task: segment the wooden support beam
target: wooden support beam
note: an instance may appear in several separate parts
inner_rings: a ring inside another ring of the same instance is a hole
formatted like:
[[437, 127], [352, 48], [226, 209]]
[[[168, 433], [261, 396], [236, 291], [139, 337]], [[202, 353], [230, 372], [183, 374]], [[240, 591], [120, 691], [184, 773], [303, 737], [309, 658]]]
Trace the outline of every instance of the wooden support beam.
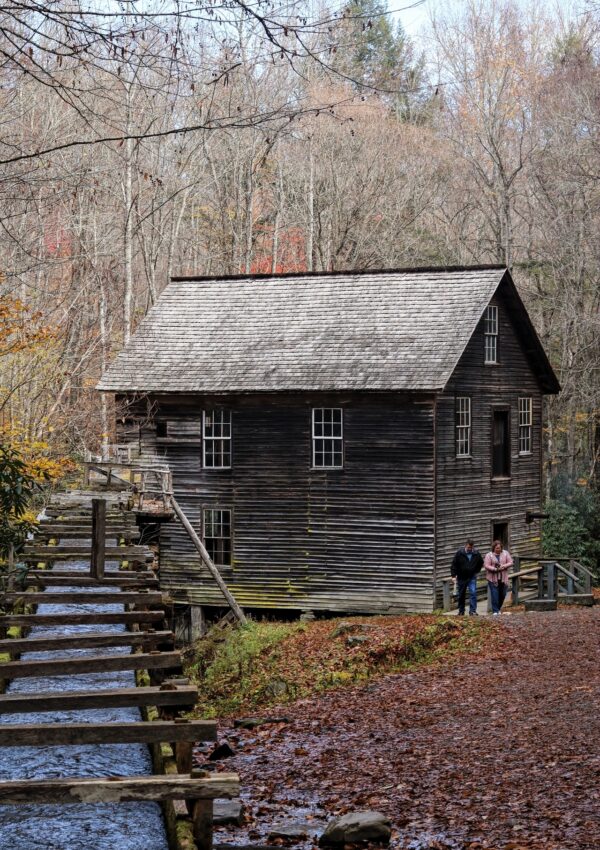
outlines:
[[[190, 710], [196, 704], [198, 692], [194, 686], [184, 685], [176, 688], [154, 687], [125, 688], [111, 690], [85, 691], [24, 693], [10, 692], [0, 696], [0, 714], [27, 713], [131, 707], [175, 707], [181, 710]], [[209, 740], [216, 740], [216, 729], [215, 736]]]
[[91, 549], [90, 572], [93, 578], [101, 579], [104, 575], [106, 555], [106, 500], [102, 499], [92, 499], [92, 532]]
[[0, 678], [9, 679], [50, 676], [77, 675], [86, 673], [115, 672], [135, 670], [175, 669], [181, 667], [181, 656], [179, 652], [153, 652], [122, 655], [74, 657], [63, 659], [13, 661], [0, 664]]
[[9, 626], [32, 626], [90, 625], [123, 624], [129, 625], [134, 623], [153, 622], [157, 623], [164, 621], [164, 611], [136, 611], [134, 612], [104, 613], [77, 613], [21, 615], [9, 615], [0, 617], [0, 625]]
[[0, 782], [0, 804], [38, 804], [111, 803], [145, 801], [161, 801], [177, 799], [209, 799], [232, 798], [239, 795], [239, 776], [229, 773], [217, 773], [208, 777], [196, 778], [178, 775], [162, 776], [91, 778], [36, 780], [22, 780], [10, 782]]
[[159, 592], [135, 592], [131, 591], [117, 592], [76, 592], [54, 593], [48, 591], [39, 593], [12, 593], [0, 594], [0, 602], [4, 601], [11, 603], [21, 600], [31, 605], [50, 604], [83, 604], [106, 605], [118, 604], [145, 605], [161, 605], [164, 600], [163, 594]]
[[[214, 804], [212, 799], [198, 799], [192, 803], [191, 811], [193, 835], [197, 846], [197, 850], [212, 850], [213, 844], [213, 836]], [[200, 769], [196, 769], [191, 771], [191, 777], [199, 780], [206, 779], [210, 776], [209, 772]]]
[[93, 587], [103, 588], [120, 587], [128, 589], [136, 589], [142, 587], [155, 588], [159, 585], [159, 581], [155, 574], [122, 571], [106, 574], [102, 580], [97, 580], [84, 573], [72, 574], [61, 574], [51, 570], [43, 570], [39, 571], [29, 571], [25, 579], [27, 586], [32, 587], [38, 586]]
[[185, 741], [214, 741], [216, 737], [216, 721], [196, 720], [187, 722], [171, 721], [99, 723], [45, 724], [0, 724], [0, 747], [27, 746], [56, 746], [104, 744], [155, 743]]
[[112, 633], [100, 632], [88, 632], [72, 635], [49, 637], [39, 637], [17, 638], [0, 640], [0, 653], [21, 654], [27, 652], [52, 651], [61, 651], [67, 649], [75, 649], [117, 647], [132, 647], [141, 646], [149, 649], [157, 646], [172, 647], [174, 639], [173, 632], [166, 630], [161, 631], [147, 630], [149, 631]]

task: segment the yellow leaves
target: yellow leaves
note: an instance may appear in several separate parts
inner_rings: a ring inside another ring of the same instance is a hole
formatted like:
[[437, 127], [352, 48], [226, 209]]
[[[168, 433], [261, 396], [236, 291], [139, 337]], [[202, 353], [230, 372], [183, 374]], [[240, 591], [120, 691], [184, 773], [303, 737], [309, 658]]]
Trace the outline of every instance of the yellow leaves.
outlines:
[[42, 314], [31, 309], [18, 299], [0, 295], [0, 356], [11, 354], [30, 349], [51, 339], [55, 338], [57, 332], [42, 324]]
[[71, 459], [65, 456], [53, 456], [49, 444], [43, 440], [29, 439], [21, 427], [17, 426], [0, 428], [0, 441], [17, 449], [26, 465], [27, 472], [40, 484], [56, 481], [75, 471], [77, 467]]

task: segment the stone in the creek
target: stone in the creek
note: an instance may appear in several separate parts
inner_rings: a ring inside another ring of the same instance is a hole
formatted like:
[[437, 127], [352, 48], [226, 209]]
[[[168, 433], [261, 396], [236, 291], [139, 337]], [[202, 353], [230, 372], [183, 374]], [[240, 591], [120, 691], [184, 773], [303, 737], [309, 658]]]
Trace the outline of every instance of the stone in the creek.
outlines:
[[243, 806], [240, 800], [217, 800], [214, 802], [213, 815], [213, 822], [215, 826], [223, 826], [230, 825], [241, 826], [243, 823]]
[[285, 839], [289, 841], [302, 841], [309, 835], [309, 825], [304, 822], [289, 822], [278, 825], [272, 828], [268, 835], [269, 840], [280, 839]]
[[384, 844], [388, 844], [391, 836], [391, 824], [387, 817], [379, 812], [371, 811], [362, 811], [348, 814], [330, 821], [319, 840], [320, 846], [330, 846], [359, 843], [365, 841]]
[[216, 761], [228, 758], [235, 756], [235, 752], [227, 742], [223, 742], [218, 744], [208, 757], [210, 761]]

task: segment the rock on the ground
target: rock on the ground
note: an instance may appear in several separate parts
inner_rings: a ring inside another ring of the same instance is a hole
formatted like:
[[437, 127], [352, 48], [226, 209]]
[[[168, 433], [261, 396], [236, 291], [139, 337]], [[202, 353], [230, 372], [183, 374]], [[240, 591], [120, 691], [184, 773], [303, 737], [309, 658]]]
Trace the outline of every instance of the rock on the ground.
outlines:
[[289, 840], [297, 840], [299, 841], [305, 839], [309, 833], [309, 824], [302, 822], [291, 822], [281, 824], [272, 828], [268, 835], [269, 840], [281, 838]]
[[354, 635], [348, 637], [346, 641], [347, 646], [351, 647], [360, 645], [368, 641], [369, 637], [365, 635]]
[[215, 800], [213, 811], [213, 822], [215, 826], [219, 826], [232, 825], [241, 826], [244, 820], [243, 815], [243, 806], [240, 800], [232, 799], [234, 800]]
[[241, 718], [234, 720], [234, 727], [245, 729], [253, 729], [263, 725], [283, 723], [289, 723], [290, 719], [287, 717], [248, 717], [246, 718]]
[[348, 814], [330, 821], [319, 840], [320, 846], [340, 845], [356, 843], [367, 841], [385, 844], [389, 843], [391, 835], [391, 823], [385, 815], [374, 811], [362, 811]]
[[224, 759], [229, 758], [235, 756], [235, 752], [227, 742], [223, 742], [218, 744], [208, 757], [210, 761], [215, 761]]

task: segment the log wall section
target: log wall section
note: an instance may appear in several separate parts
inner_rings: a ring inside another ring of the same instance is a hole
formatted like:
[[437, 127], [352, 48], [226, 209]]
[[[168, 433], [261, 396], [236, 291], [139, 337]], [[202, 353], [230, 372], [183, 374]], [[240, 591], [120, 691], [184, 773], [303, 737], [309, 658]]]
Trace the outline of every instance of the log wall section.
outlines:
[[[491, 302], [499, 307], [498, 365], [484, 365], [484, 330], [482, 321], [471, 339], [444, 392], [438, 396], [436, 408], [436, 574], [437, 602], [441, 605], [441, 580], [449, 576], [452, 556], [468, 535], [472, 536], [483, 553], [489, 551], [494, 523], [508, 522], [509, 545], [512, 552], [524, 557], [538, 557], [540, 553], [540, 521], [528, 525], [525, 521], [526, 510], [540, 511], [542, 495], [542, 440], [543, 398], [539, 383], [522, 346], [527, 343], [511, 323], [501, 288]], [[492, 412], [494, 408], [508, 407], [510, 411], [510, 460], [511, 474], [509, 478], [492, 478]], [[456, 458], [455, 398], [460, 395], [470, 395], [472, 408], [472, 450], [470, 458]], [[518, 397], [532, 397], [532, 450], [530, 455], [519, 456], [518, 433]]]
[[[297, 393], [217, 397], [185, 396], [153, 396], [153, 417], [140, 415], [141, 435], [137, 437], [146, 457], [154, 453], [165, 460], [173, 471], [175, 496], [200, 535], [202, 508], [220, 507], [232, 510], [233, 540], [233, 565], [220, 570], [239, 603], [246, 608], [375, 612], [433, 609], [434, 511], [434, 481], [433, 466], [434, 398], [407, 394], [305, 394]], [[223, 606], [221, 595], [204, 569], [183, 528], [175, 520], [160, 527], [160, 583], [179, 600], [202, 605]], [[312, 407], [342, 407], [344, 411], [344, 468], [339, 470], [312, 470], [311, 413]], [[220, 407], [232, 409], [232, 469], [202, 469], [201, 410]], [[125, 426], [132, 433], [131, 420]]]

